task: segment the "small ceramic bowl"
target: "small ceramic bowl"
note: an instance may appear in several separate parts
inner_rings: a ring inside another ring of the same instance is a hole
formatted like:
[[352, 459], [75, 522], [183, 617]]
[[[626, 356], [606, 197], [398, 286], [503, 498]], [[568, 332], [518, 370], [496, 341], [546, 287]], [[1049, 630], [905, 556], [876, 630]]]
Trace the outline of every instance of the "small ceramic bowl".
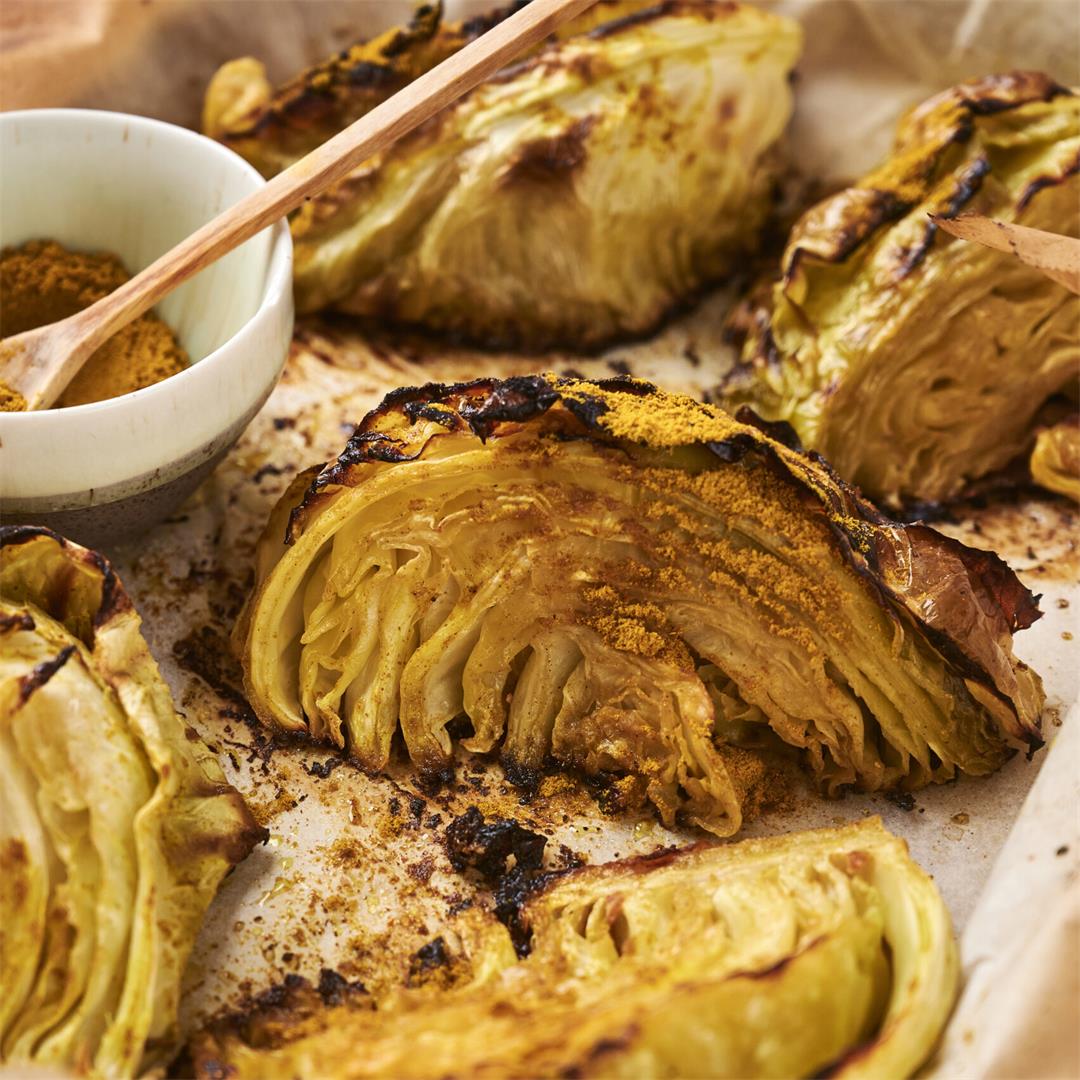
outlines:
[[[103, 402], [31, 413], [0, 413], [0, 521], [38, 523], [93, 547], [134, 536], [168, 515], [217, 464], [267, 398], [285, 362], [292, 333], [291, 242], [287, 224], [279, 222], [205, 270], [167, 297], [157, 309], [187, 350], [193, 363], [185, 370], [158, 384]], [[134, 274], [205, 222], [265, 183], [258, 173], [231, 150], [188, 130], [139, 116], [88, 110], [52, 109], [0, 113], [0, 155], [4, 178], [0, 190], [0, 247], [46, 237], [74, 249], [114, 252]]]

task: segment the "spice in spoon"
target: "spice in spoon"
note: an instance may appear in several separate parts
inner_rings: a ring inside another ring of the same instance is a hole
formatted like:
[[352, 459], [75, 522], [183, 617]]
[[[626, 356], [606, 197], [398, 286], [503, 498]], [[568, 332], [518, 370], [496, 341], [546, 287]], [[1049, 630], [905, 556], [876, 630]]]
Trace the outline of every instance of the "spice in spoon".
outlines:
[[[131, 278], [119, 258], [107, 252], [87, 253], [70, 251], [52, 240], [36, 240], [0, 251], [0, 336], [6, 337], [61, 320], [97, 302]], [[188, 355], [166, 323], [150, 311], [116, 333], [92, 355], [53, 406], [59, 408], [110, 399], [153, 384], [181, 371], [189, 362]], [[27, 403], [18, 392], [0, 381], [0, 411], [22, 411]]]

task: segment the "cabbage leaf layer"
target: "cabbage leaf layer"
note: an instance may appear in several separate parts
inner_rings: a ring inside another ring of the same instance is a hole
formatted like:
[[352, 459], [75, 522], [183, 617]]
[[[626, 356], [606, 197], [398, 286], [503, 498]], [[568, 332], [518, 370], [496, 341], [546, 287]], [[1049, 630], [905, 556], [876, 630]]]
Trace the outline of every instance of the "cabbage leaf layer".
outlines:
[[1074, 416], [1038, 431], [1030, 462], [1030, 467], [1033, 480], [1042, 487], [1080, 501], [1080, 424]]
[[538, 376], [395, 392], [361, 424], [335, 465], [299, 476], [274, 511], [257, 553], [256, 589], [237, 628], [249, 698], [265, 722], [338, 745], [371, 770], [386, 766], [397, 730], [419, 769], [436, 775], [452, 761], [451, 722], [466, 722], [465, 749], [500, 752], [511, 776], [526, 779], [551, 761], [612, 781], [626, 806], [651, 802], [668, 824], [678, 816], [725, 836], [739, 829], [744, 805], [761, 802], [771, 766], [784, 751], [797, 755], [831, 792], [852, 783], [867, 789], [907, 788], [997, 769], [1017, 742], [1038, 745], [1042, 689], [1038, 677], [1012, 655], [1011, 634], [1039, 615], [1030, 594], [995, 555], [974, 551], [927, 528], [891, 523], [834, 477], [825, 464], [714, 408], [629, 379], [595, 383]]
[[404, 1080], [443, 1077], [794, 1077], [799, 1076], [906, 1077], [926, 1059], [946, 1022], [956, 992], [958, 965], [949, 916], [932, 883], [907, 854], [906, 846], [872, 819], [850, 827], [689, 849], [568, 872], [524, 904], [521, 921], [531, 933], [531, 952], [519, 962], [504, 926], [473, 909], [441, 934], [458, 974], [454, 986], [403, 989], [375, 1001], [361, 993], [328, 1008], [311, 989], [293, 985], [275, 1006], [203, 1032], [193, 1042], [198, 1077], [281, 1078], [316, 1076], [345, 1080], [389, 1075]]
[[875, 171], [809, 210], [793, 229], [782, 262], [782, 276], [767, 301], [746, 320], [749, 330], [742, 361], [722, 387], [727, 405], [751, 404], [763, 417], [790, 421], [806, 446], [820, 451], [844, 478], [874, 498], [895, 504], [955, 498], [969, 482], [1003, 467], [1032, 448], [1040, 407], [1075, 379], [1080, 352], [1080, 306], [1066, 288], [1012, 257], [945, 235], [927, 215], [950, 217], [969, 211], [1073, 236], [1080, 235], [1080, 98], [1039, 73], [1016, 72], [968, 82], [922, 103], [901, 121], [892, 156]]
[[29, 1063], [67, 1067], [107, 1077], [131, 1077], [168, 1062], [178, 1046], [177, 1013], [182, 969], [218, 883], [263, 834], [209, 751], [190, 728], [185, 730], [140, 632], [140, 621], [105, 559], [42, 529], [0, 528], [0, 984], [0, 1063], [11, 1066]]
[[[329, 306], [460, 336], [491, 346], [594, 348], [615, 337], [645, 333], [707, 283], [727, 275], [755, 242], [768, 210], [779, 158], [774, 150], [792, 111], [789, 76], [801, 50], [801, 31], [791, 20], [744, 5], [705, 0], [666, 0], [653, 6], [621, 0], [603, 0], [541, 48], [487, 82], [303, 208], [293, 219], [297, 308], [306, 312]], [[477, 36], [506, 13], [442, 26], [438, 5], [425, 4], [410, 25], [344, 51], [273, 93], [255, 60], [239, 60], [221, 70], [208, 89], [204, 126], [270, 177]]]

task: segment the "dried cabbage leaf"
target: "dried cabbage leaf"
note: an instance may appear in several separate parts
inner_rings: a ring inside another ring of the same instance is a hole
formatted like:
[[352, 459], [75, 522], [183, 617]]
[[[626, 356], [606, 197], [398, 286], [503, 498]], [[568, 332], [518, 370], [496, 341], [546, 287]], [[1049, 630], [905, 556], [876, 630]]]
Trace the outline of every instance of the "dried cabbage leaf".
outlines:
[[1074, 378], [1080, 353], [1080, 304], [1062, 285], [1005, 254], [946, 236], [927, 215], [952, 218], [963, 210], [1072, 236], [1080, 235], [1080, 98], [1042, 74], [1018, 72], [966, 82], [921, 104], [900, 123], [893, 155], [868, 176], [809, 210], [793, 228], [769, 302], [753, 313], [742, 361], [722, 388], [727, 405], [749, 404], [767, 419], [790, 421], [806, 446], [820, 451], [843, 477], [876, 499], [894, 504], [943, 501], [958, 496], [970, 481], [996, 471], [1033, 448], [1037, 416], [1044, 403]]
[[826, 788], [906, 789], [997, 769], [1018, 743], [1037, 747], [1043, 694], [1039, 677], [1012, 655], [1012, 633], [1039, 617], [1033, 598], [1001, 560], [920, 526], [890, 522], [835, 477], [824, 463], [715, 408], [628, 378], [592, 383], [548, 375], [395, 391], [359, 425], [336, 464], [300, 475], [275, 508], [258, 547], [255, 590], [236, 630], [250, 702], [266, 723], [337, 745], [370, 770], [385, 767], [398, 729], [417, 768], [436, 776], [452, 762], [451, 722], [472, 726], [461, 744], [471, 752], [499, 751], [511, 777], [527, 781], [550, 762], [613, 781], [616, 800], [633, 807], [650, 801], [669, 824], [679, 817], [724, 836], [738, 830], [746, 807], [760, 803], [783, 753], [798, 755]]
[[222, 878], [264, 834], [195, 732], [183, 726], [140, 631], [140, 620], [105, 559], [42, 528], [0, 528], [0, 881], [0, 1064], [51, 1065], [109, 1077], [130, 1077], [166, 1063], [176, 1050], [180, 978], [202, 918]]
[[[615, 337], [645, 334], [704, 285], [728, 274], [755, 244], [769, 208], [779, 157], [775, 149], [792, 111], [789, 75], [801, 50], [801, 30], [793, 21], [752, 7], [707, 0], [668, 0], [652, 6], [620, 0], [598, 4], [541, 48], [484, 84], [298, 212], [292, 220], [298, 310], [336, 308], [500, 346], [594, 348]], [[250, 58], [225, 66], [208, 88], [204, 127], [270, 176], [457, 50], [506, 13], [443, 26], [437, 6], [423, 5], [410, 25], [351, 48], [271, 94], [262, 69]]]
[[908, 855], [906, 845], [871, 819], [850, 827], [664, 853], [558, 874], [543, 892], [526, 901], [520, 918], [531, 934], [531, 952], [519, 962], [504, 927], [473, 912], [442, 933], [460, 975], [453, 986], [396, 990], [376, 1002], [362, 993], [328, 1008], [311, 989], [293, 984], [275, 1006], [201, 1032], [193, 1042], [197, 1076], [273, 1079], [315, 1075], [347, 1080], [386, 1075], [406, 1080], [449, 1076], [526, 1077], [580, 1076], [789, 1077], [827, 1074], [848, 1077], [907, 1077], [929, 1056], [948, 1017], [956, 993], [958, 965], [949, 916], [933, 884]]

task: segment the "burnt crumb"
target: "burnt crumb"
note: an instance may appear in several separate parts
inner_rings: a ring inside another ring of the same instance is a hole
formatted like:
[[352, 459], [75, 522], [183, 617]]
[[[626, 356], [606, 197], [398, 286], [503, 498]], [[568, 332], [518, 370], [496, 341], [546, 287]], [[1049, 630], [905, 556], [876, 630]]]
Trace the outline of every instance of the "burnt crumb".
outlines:
[[1066, 855], [1070, 850], [1068, 845], [1061, 845], [1056, 849], [1055, 854], [1058, 858], [1059, 857]]
[[628, 363], [624, 360], [616, 358], [607, 361], [608, 368], [614, 373], [628, 376], [632, 376], [632, 371]]
[[267, 463], [260, 467], [252, 476], [252, 482], [257, 485], [267, 476], [279, 476], [286, 472], [294, 471], [292, 465], [278, 466], [271, 463]]
[[418, 796], [411, 796], [409, 799], [409, 813], [413, 819], [419, 822], [426, 808], [426, 803], [424, 799]]
[[1065, 598], [1059, 598], [1056, 602], [1056, 606], [1060, 609], [1067, 609], [1069, 606], [1069, 600]]
[[502, 819], [487, 823], [483, 814], [474, 806], [470, 806], [464, 813], [450, 822], [446, 829], [446, 848], [449, 860], [454, 869], [460, 872], [469, 869], [477, 871], [489, 882], [496, 880], [510, 869], [540, 870], [547, 838], [524, 828], [513, 821]]
[[528, 805], [537, 795], [545, 771], [529, 766], [522, 766], [509, 757], [503, 757], [501, 763], [505, 778], [508, 783], [521, 791], [521, 805]]
[[684, 357], [694, 368], [698, 368], [701, 363], [701, 359], [693, 345], [686, 345], [683, 350]]
[[560, 844], [558, 850], [554, 863], [555, 867], [560, 870], [566, 870], [577, 869], [587, 865], [587, 860], [580, 854], [574, 851], [565, 844]]
[[395, 816], [400, 813], [401, 807], [401, 799], [395, 795], [388, 800], [388, 808], [391, 814]]
[[272, 422], [275, 430], [279, 431], [296, 428], [296, 419], [292, 417], [275, 417]]
[[582, 774], [581, 780], [602, 813], [610, 817], [614, 817], [628, 810], [625, 787], [622, 782], [628, 779], [627, 774], [620, 774], [602, 772], [594, 775]]
[[1027, 558], [1033, 561], [1037, 561], [1037, 555], [1032, 546], [1028, 545], [1026, 549], [1026, 554]]
[[913, 794], [909, 792], [890, 791], [885, 793], [885, 799], [899, 809], [905, 812], [913, 812], [916, 808], [916, 802]]
[[[298, 973], [287, 973], [282, 981], [255, 995], [251, 995], [249, 982], [240, 984], [246, 995], [237, 1009], [221, 1013], [209, 1023], [210, 1032], [239, 1034], [242, 1039], [249, 1038], [251, 1032], [265, 1026], [272, 1029], [276, 1024], [283, 1022], [287, 1025], [299, 1024], [325, 1006], [340, 1006], [362, 996], [366, 998], [367, 990], [362, 982], [348, 980], [332, 969], [322, 968], [316, 987]], [[213, 1072], [218, 1063], [204, 1059], [199, 1060], [199, 1075], [229, 1077], [235, 1074], [230, 1066], [220, 1065], [220, 1072]], [[196, 1073], [182, 1055], [173, 1065], [168, 1076], [190, 1076]]]
[[416, 778], [417, 784], [426, 795], [433, 798], [454, 782], [453, 767], [448, 766], [446, 768], [420, 772]]
[[421, 884], [427, 884], [433, 873], [435, 868], [434, 859], [429, 855], [407, 866], [406, 871], [409, 876]]
[[448, 964], [451, 959], [443, 937], [439, 936], [422, 946], [415, 954], [413, 958], [413, 963], [417, 969], [425, 971]]
[[347, 759], [343, 757], [330, 757], [321, 762], [313, 762], [304, 765], [305, 771], [313, 777], [324, 779], [328, 778], [335, 769], [347, 763]]
[[460, 959], [451, 953], [443, 936], [438, 936], [421, 947], [410, 959], [406, 985], [412, 987], [430, 985], [446, 988], [455, 982], [461, 968]]
[[452, 917], [472, 908], [475, 904], [475, 899], [471, 897], [464, 897], [459, 893], [453, 893], [448, 899], [447, 914]]
[[432, 829], [436, 828], [442, 823], [442, 815], [438, 813], [433, 813], [426, 818], [424, 822], [425, 827]]
[[330, 1006], [340, 1005], [349, 994], [366, 994], [366, 988], [360, 980], [350, 981], [331, 968], [321, 968], [317, 990], [324, 1004]]

